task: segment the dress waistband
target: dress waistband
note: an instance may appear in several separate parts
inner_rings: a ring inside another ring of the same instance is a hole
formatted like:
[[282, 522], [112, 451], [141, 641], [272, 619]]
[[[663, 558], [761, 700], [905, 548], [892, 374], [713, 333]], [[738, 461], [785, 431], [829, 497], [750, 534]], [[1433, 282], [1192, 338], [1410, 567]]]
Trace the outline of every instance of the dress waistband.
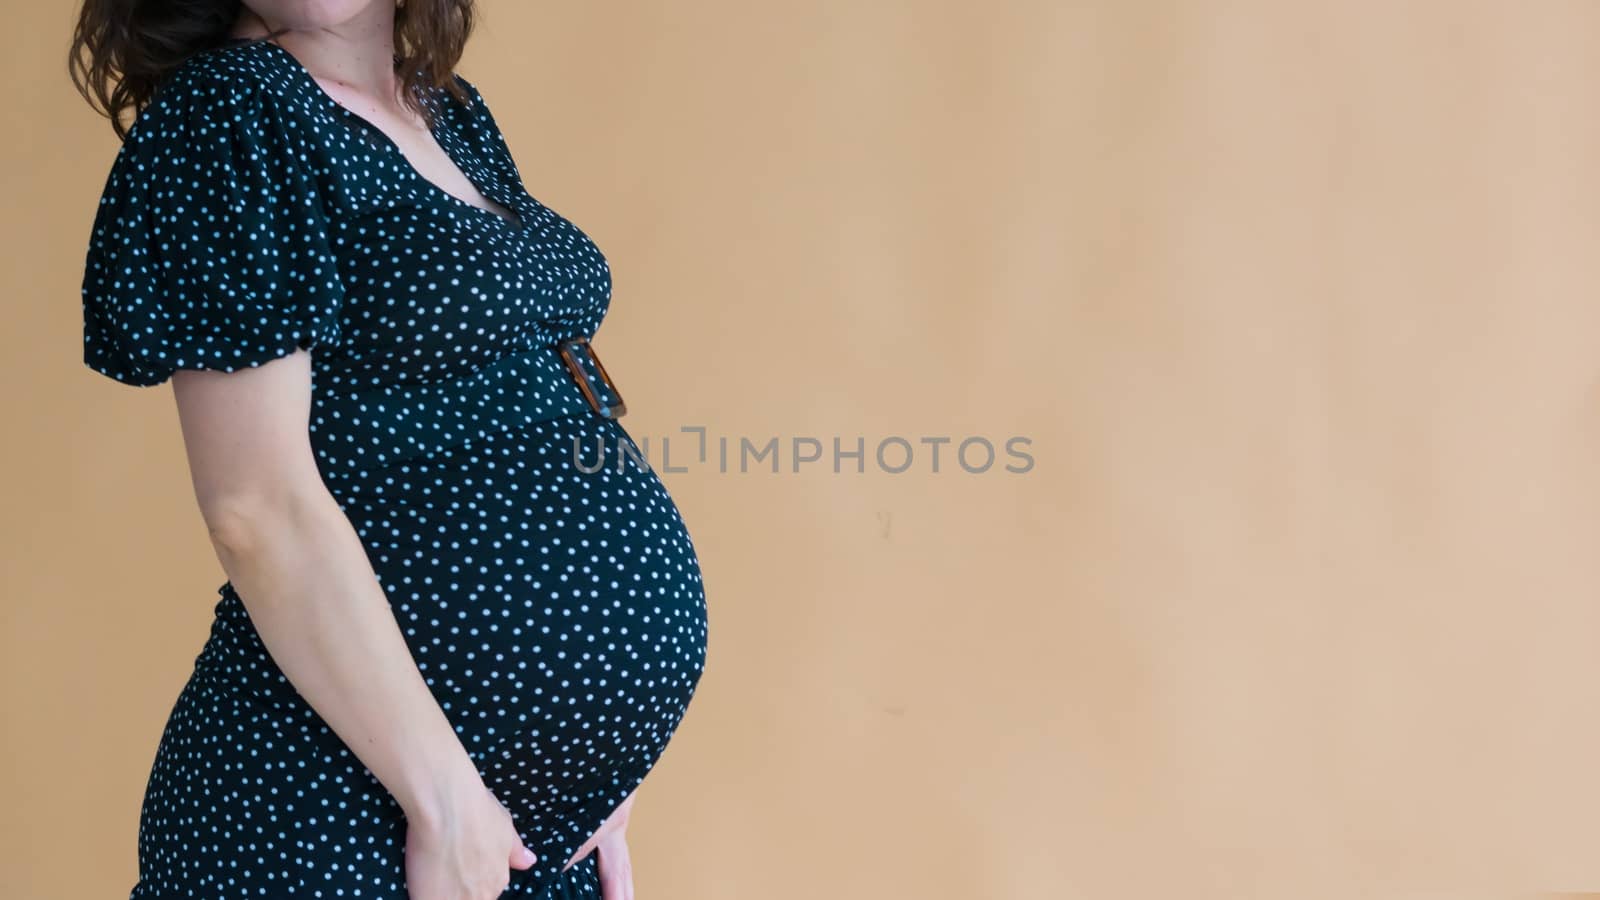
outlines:
[[[359, 478], [362, 473], [426, 456], [496, 431], [569, 415], [600, 415], [586, 399], [575, 378], [564, 363], [556, 343], [508, 355], [461, 377], [437, 382], [397, 384], [354, 393], [320, 392], [313, 403], [312, 443], [325, 480], [334, 482]], [[592, 388], [604, 392], [604, 386], [591, 381]]]

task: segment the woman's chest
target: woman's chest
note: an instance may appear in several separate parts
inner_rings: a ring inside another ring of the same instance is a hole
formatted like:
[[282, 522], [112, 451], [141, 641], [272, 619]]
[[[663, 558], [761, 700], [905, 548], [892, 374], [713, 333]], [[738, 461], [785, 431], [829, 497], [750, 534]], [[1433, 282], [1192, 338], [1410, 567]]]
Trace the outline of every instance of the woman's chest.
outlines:
[[517, 214], [516, 222], [452, 197], [357, 172], [357, 184], [350, 185], [330, 227], [345, 295], [341, 324], [340, 360], [347, 374], [369, 373], [375, 381], [391, 381], [398, 377], [465, 374], [508, 353], [550, 344], [561, 338], [593, 335], [607, 311], [611, 295], [611, 274], [604, 255], [585, 232], [517, 187], [484, 178], [485, 193]]

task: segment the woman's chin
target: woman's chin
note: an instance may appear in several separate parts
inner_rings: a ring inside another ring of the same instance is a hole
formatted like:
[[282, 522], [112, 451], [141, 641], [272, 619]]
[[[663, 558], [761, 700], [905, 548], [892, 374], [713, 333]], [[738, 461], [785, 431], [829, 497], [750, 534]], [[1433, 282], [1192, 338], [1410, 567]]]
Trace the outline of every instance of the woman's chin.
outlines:
[[376, 0], [248, 0], [247, 7], [277, 28], [288, 28], [294, 30], [308, 30], [334, 27], [350, 23], [368, 10]]

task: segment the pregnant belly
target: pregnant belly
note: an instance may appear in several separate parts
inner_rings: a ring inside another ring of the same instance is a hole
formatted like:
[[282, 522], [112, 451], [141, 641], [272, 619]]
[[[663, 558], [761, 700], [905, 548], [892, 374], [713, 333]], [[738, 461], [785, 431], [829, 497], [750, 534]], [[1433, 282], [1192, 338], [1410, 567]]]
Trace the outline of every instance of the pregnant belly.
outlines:
[[607, 753], [637, 754], [628, 733], [661, 728], [688, 699], [703, 667], [706, 644], [706, 610], [698, 560], [679, 511], [655, 473], [618, 454], [619, 444], [633, 442], [617, 422], [585, 413], [491, 434], [420, 461], [400, 464], [384, 472], [382, 490], [347, 508], [420, 667], [451, 715], [488, 748], [540, 728], [573, 733], [580, 718], [587, 727], [584, 752], [603, 762]]
[[707, 630], [706, 605], [694, 546], [676, 506], [654, 472], [619, 454], [619, 446], [637, 447], [616, 421], [585, 413], [538, 422], [365, 474], [357, 492], [339, 499], [358, 533], [426, 682], [497, 796], [510, 808], [520, 833], [541, 858], [532, 870], [513, 872], [513, 893], [530, 892], [549, 879], [655, 765], [685, 713], [705, 665]]

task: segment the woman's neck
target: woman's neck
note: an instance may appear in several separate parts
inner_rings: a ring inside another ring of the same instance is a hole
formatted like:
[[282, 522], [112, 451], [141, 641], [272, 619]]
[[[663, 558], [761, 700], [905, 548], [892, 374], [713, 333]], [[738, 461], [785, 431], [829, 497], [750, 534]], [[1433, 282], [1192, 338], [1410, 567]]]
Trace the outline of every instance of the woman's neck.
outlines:
[[[394, 6], [380, 0], [369, 4], [359, 13], [347, 21], [329, 26], [286, 30], [270, 38], [295, 56], [307, 70], [320, 80], [340, 83], [371, 97], [395, 97], [397, 82], [394, 65]], [[266, 36], [285, 26], [263, 19], [245, 7], [230, 33], [231, 37], [254, 38]]]

